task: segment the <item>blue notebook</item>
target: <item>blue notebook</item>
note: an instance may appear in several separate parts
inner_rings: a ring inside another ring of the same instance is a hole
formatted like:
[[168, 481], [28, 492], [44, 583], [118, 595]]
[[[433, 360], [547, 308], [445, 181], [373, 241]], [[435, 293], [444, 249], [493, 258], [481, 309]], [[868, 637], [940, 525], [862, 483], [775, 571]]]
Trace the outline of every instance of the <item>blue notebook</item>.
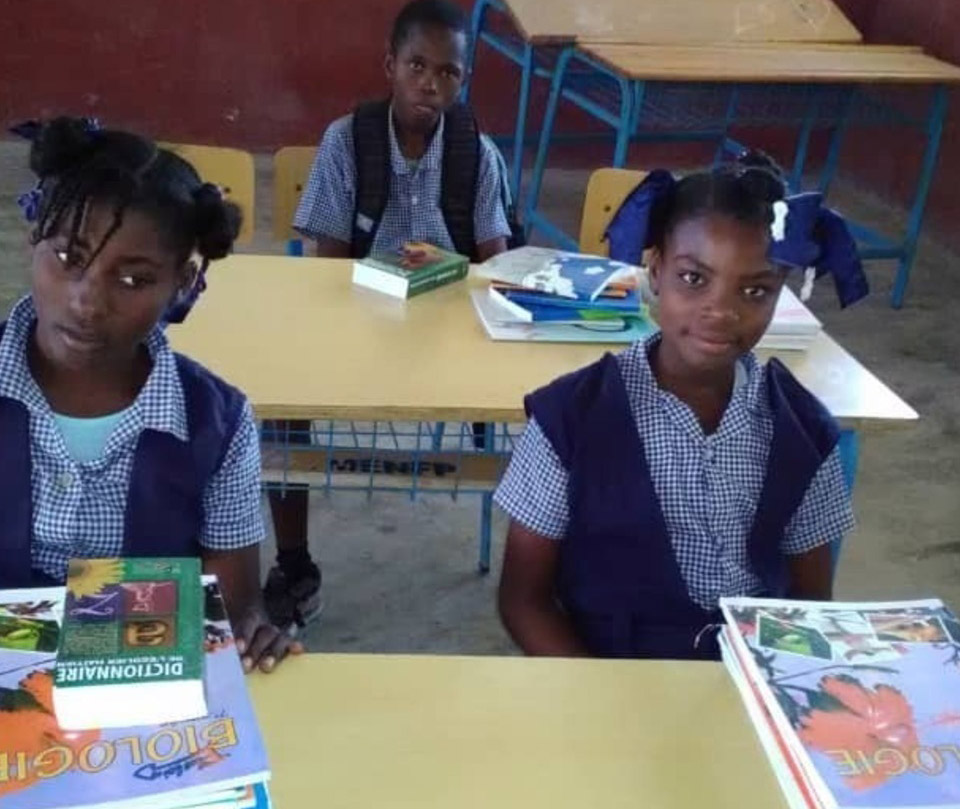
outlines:
[[636, 291], [631, 290], [623, 298], [610, 298], [606, 297], [589, 300], [577, 298], [573, 299], [555, 295], [546, 295], [536, 292], [528, 292], [520, 290], [504, 290], [501, 294], [511, 302], [520, 306], [529, 311], [534, 312], [557, 308], [626, 314], [639, 315], [642, 308], [641, 301]]

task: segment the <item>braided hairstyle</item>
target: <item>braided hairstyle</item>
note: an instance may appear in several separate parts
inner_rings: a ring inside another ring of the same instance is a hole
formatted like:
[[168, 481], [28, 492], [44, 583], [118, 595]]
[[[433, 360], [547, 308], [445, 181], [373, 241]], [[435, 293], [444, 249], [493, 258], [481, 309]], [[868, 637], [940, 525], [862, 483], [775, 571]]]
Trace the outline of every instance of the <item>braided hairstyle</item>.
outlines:
[[739, 222], [767, 230], [774, 221], [773, 205], [786, 196], [786, 186], [781, 169], [769, 156], [760, 151], [748, 151], [738, 157], [736, 161], [711, 170], [692, 174], [683, 178], [658, 200], [651, 211], [649, 243], [662, 252], [669, 236], [681, 222], [711, 214], [727, 216]]
[[171, 151], [160, 147], [148, 139], [124, 131], [93, 128], [88, 119], [60, 117], [41, 124], [34, 135], [30, 155], [30, 168], [37, 175], [39, 196], [35, 225], [31, 238], [34, 245], [66, 229], [70, 250], [77, 240], [88, 205], [93, 202], [113, 206], [113, 222], [101, 242], [92, 249], [91, 262], [122, 225], [125, 212], [132, 209], [149, 216], [180, 265], [196, 254], [201, 258], [200, 280], [209, 262], [229, 255], [240, 228], [242, 214], [236, 205], [225, 200], [215, 185], [202, 181], [193, 166]]

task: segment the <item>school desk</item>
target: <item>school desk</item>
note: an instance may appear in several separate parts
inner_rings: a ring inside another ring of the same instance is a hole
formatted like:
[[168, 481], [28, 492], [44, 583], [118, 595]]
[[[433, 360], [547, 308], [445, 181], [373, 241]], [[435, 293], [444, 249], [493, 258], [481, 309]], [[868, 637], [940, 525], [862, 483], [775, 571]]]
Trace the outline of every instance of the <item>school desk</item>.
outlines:
[[[925, 204], [936, 163], [947, 104], [947, 85], [960, 82], [960, 68], [915, 51], [856, 44], [826, 48], [801, 43], [770, 45], [659, 45], [583, 43], [564, 47], [557, 59], [524, 212], [527, 227], [542, 231], [565, 247], [574, 242], [538, 210], [538, 199], [560, 98], [571, 101], [614, 129], [616, 136], [613, 166], [624, 166], [629, 143], [637, 138], [695, 140], [718, 143], [717, 158], [742, 151], [745, 145], [728, 136], [731, 125], [796, 124], [799, 132], [789, 182], [796, 191], [801, 188], [811, 136], [818, 127], [834, 128], [828, 153], [817, 187], [826, 194], [836, 173], [844, 136], [852, 125], [871, 127], [908, 126], [920, 129], [926, 136], [926, 145], [905, 232], [902, 238], [890, 237], [857, 222], [852, 227], [864, 259], [897, 259], [898, 267], [891, 297], [894, 307], [902, 306], [919, 236]], [[914, 89], [906, 96], [877, 89], [882, 85], [934, 87], [925, 113]]]
[[[513, 146], [512, 188], [520, 188], [528, 104], [533, 76], [552, 82], [524, 210], [528, 234], [537, 229], [561, 246], [570, 247], [576, 243], [538, 209], [539, 193], [551, 143], [604, 139], [609, 133], [554, 133], [556, 109], [561, 98], [613, 130], [613, 166], [624, 166], [630, 142], [680, 141], [714, 144], [716, 161], [743, 150], [744, 144], [728, 136], [732, 126], [786, 126], [797, 133], [789, 184], [798, 191], [803, 181], [811, 137], [817, 129], [832, 130], [830, 149], [816, 186], [826, 194], [836, 173], [842, 144], [851, 127], [906, 127], [921, 131], [926, 143], [903, 236], [889, 236], [857, 222], [853, 227], [863, 259], [894, 259], [899, 262], [890, 302], [897, 308], [903, 303], [939, 150], [947, 105], [947, 86], [960, 80], [960, 70], [908, 46], [861, 45], [856, 31], [829, 0], [778, 0], [759, 2], [679, 2], [668, 0], [597, 0], [588, 4], [563, 0], [554, 7], [529, 0], [476, 0], [473, 17], [473, 43], [484, 42], [521, 68]], [[915, 86], [903, 93], [902, 85], [922, 85], [932, 89], [928, 105]]]
[[559, 809], [655, 807], [659, 809], [779, 809], [786, 805], [730, 677], [719, 662], [564, 660], [560, 659], [313, 654], [287, 661], [274, 674], [250, 676], [250, 688], [272, 769], [270, 789], [275, 805], [284, 809], [442, 808]]
[[[236, 254], [211, 266], [208, 289], [184, 323], [168, 330], [172, 344], [246, 392], [259, 419], [331, 420], [315, 437], [313, 447], [284, 447], [265, 452], [265, 478], [279, 485], [303, 482], [326, 489], [341, 488], [477, 495], [481, 497], [480, 569], [489, 569], [491, 490], [505, 466], [518, 425], [511, 432], [502, 425], [524, 422], [523, 397], [528, 392], [623, 346], [491, 342], [476, 317], [467, 291], [486, 282], [474, 277], [404, 302], [351, 284], [352, 261]], [[846, 427], [843, 448], [848, 482], [852, 483], [857, 459], [857, 431], [916, 420], [916, 412], [825, 333], [805, 352], [783, 352], [778, 355]], [[489, 452], [474, 452], [471, 435], [437, 437], [434, 427], [423, 422], [498, 423], [496, 442]], [[406, 434], [398, 437], [383, 422], [411, 422]], [[334, 423], [351, 425], [334, 433]]]
[[832, 0], [712, 0], [708, 3], [694, 0], [597, 0], [588, 4], [578, 0], [555, 0], [547, 4], [534, 0], [505, 0], [503, 6], [523, 36], [536, 43], [579, 41], [638, 42], [656, 43], [701, 42], [860, 42], [861, 35]]
[[[546, 4], [540, 0], [475, 0], [472, 14], [469, 65], [474, 66], [478, 44], [482, 42], [520, 68], [521, 74], [513, 146], [511, 186], [516, 193], [520, 184], [529, 95], [533, 76], [550, 79], [552, 48], [576, 42], [639, 42], [673, 44], [681, 42], [792, 42], [844, 43], [860, 41], [860, 35], [831, 0], [709, 0], [593, 0], [589, 4], [578, 0], [555, 0]], [[468, 70], [463, 97], [469, 99], [472, 70]]]

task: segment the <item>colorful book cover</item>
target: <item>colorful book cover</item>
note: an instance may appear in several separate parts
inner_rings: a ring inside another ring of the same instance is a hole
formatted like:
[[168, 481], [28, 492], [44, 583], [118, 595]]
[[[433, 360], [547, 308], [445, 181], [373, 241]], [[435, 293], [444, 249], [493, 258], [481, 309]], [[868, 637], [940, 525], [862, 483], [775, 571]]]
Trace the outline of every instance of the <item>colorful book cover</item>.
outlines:
[[657, 330], [657, 325], [651, 318], [640, 313], [636, 316], [584, 321], [580, 323], [530, 322], [519, 322], [506, 310], [495, 302], [485, 290], [475, 289], [470, 291], [471, 300], [480, 323], [491, 340], [500, 341], [617, 344], [627, 344], [644, 339]]
[[511, 302], [529, 310], [541, 309], [545, 307], [564, 308], [577, 311], [584, 310], [599, 312], [611, 312], [626, 315], [639, 315], [642, 309], [642, 303], [636, 291], [631, 291], [621, 297], [613, 298], [601, 297], [588, 302], [584, 299], [574, 299], [551, 295], [546, 295], [532, 291], [526, 291], [506, 290], [501, 294]]
[[884, 603], [823, 603], [746, 599], [723, 599], [722, 604], [727, 622], [727, 635], [742, 666], [759, 691], [776, 727], [798, 756], [799, 770], [806, 775], [819, 801], [829, 807], [960, 807], [960, 623], [949, 609], [937, 600]]
[[576, 299], [582, 301], [594, 301], [609, 283], [634, 273], [634, 267], [621, 262], [602, 257], [568, 253], [559, 255], [547, 264], [543, 269], [524, 278], [523, 286], [548, 292], [561, 297]]
[[[519, 305], [506, 296], [507, 291], [492, 285], [487, 289], [491, 300], [504, 310], [504, 323], [567, 323], [578, 324], [587, 321], [603, 320], [607, 323], [619, 318], [623, 316], [614, 310], [594, 309], [588, 304], [583, 304], [583, 308], [568, 306], [557, 306], [549, 304], [535, 304]], [[543, 296], [548, 300], [553, 300], [553, 296]]]
[[128, 809], [140, 805], [199, 805], [235, 801], [258, 808], [268, 805], [264, 791], [246, 789], [269, 779], [268, 762], [219, 590], [213, 577], [205, 577], [203, 593], [205, 619], [201, 622], [210, 713], [202, 719], [155, 726], [102, 730], [66, 731], [58, 726], [53, 710], [52, 695], [55, 655], [48, 636], [58, 631], [64, 605], [63, 588], [0, 591], [0, 638], [0, 806], [4, 809], [58, 809], [62, 807]]
[[630, 265], [603, 257], [528, 246], [497, 255], [486, 262], [479, 269], [479, 276], [532, 290], [536, 290], [565, 298], [594, 301], [610, 284], [624, 282], [637, 283], [638, 269]]
[[203, 685], [202, 620], [202, 592], [198, 558], [112, 559], [72, 559], [68, 568], [64, 620], [55, 672], [53, 699], [58, 720], [64, 728], [79, 729], [177, 721], [206, 715], [207, 709]]
[[404, 297], [410, 297], [433, 288], [465, 278], [469, 270], [469, 258], [422, 242], [407, 243], [397, 254], [376, 254], [356, 261], [354, 267], [354, 282], [394, 294], [402, 289]]

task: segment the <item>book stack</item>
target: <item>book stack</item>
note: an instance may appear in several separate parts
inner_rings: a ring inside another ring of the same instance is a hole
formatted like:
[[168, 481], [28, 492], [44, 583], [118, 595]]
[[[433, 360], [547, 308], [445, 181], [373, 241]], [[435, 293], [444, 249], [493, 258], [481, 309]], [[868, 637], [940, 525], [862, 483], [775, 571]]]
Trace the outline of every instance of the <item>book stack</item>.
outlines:
[[649, 335], [657, 328], [650, 318], [639, 289], [640, 269], [610, 259], [532, 247], [525, 247], [496, 256], [481, 266], [479, 274], [490, 282], [488, 288], [471, 290], [472, 301], [480, 322], [491, 339], [523, 341], [629, 343]]
[[[269, 767], [220, 592], [214, 577], [204, 577], [201, 598], [203, 615], [197, 640], [203, 650], [203, 680], [208, 704], [204, 716], [182, 721], [109, 729], [65, 730], [58, 721], [54, 706], [54, 683], [65, 605], [64, 588], [0, 591], [0, 806], [9, 809], [269, 809]], [[142, 628], [141, 639], [151, 632]]]
[[76, 559], [69, 562], [64, 619], [61, 629], [53, 692], [53, 704], [60, 727], [71, 730], [153, 724], [197, 718], [207, 714], [203, 677], [203, 592], [199, 558], [172, 558], [168, 559]]
[[355, 261], [352, 279], [354, 284], [372, 289], [399, 299], [407, 299], [465, 278], [469, 270], [469, 258], [422, 242], [412, 242], [407, 244], [396, 254], [377, 254]]
[[719, 637], [723, 658], [791, 809], [839, 809], [848, 807], [900, 809], [960, 807], [960, 621], [938, 600], [880, 603], [824, 603], [743, 598], [720, 599], [726, 623]]

